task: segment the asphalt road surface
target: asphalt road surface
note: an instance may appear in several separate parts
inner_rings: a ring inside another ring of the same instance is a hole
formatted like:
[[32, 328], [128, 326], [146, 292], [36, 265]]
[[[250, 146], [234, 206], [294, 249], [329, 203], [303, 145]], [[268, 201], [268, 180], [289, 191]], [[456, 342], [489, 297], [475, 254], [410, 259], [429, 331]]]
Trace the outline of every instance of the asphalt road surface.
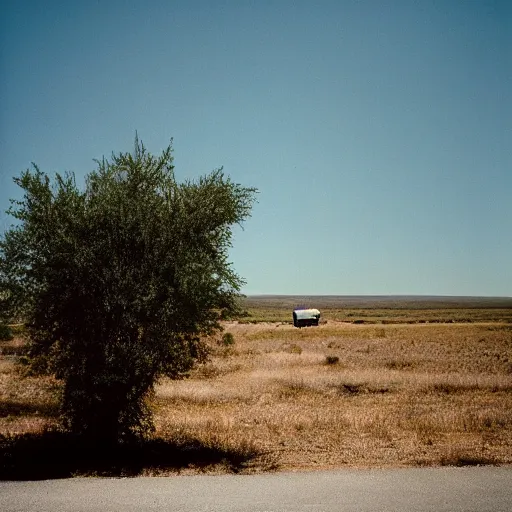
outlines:
[[19, 511], [27, 512], [94, 511], [110, 512], [117, 511], [263, 512], [390, 511], [422, 512], [429, 511], [442, 512], [475, 511], [512, 512], [512, 467], [469, 467], [465, 468], [429, 468], [382, 470], [343, 470], [323, 472], [283, 473], [243, 476], [187, 476], [113, 479], [85, 478], [45, 481], [18, 482], [0, 481], [0, 510], [4, 512]]

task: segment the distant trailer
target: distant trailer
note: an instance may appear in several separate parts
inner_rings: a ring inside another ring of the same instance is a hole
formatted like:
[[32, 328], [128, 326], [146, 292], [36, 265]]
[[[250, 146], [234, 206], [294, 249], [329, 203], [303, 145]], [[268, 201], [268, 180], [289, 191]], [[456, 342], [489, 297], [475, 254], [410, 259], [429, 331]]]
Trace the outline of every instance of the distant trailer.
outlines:
[[319, 326], [320, 312], [318, 309], [295, 309], [293, 312], [293, 322], [295, 327], [315, 326]]

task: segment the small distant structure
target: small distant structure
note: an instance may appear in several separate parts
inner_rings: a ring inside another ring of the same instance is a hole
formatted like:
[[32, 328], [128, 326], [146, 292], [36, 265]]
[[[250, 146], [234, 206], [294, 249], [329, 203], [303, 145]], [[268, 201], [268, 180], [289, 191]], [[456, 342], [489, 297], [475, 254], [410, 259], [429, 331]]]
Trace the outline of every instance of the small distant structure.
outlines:
[[320, 312], [318, 309], [302, 307], [296, 307], [293, 312], [293, 322], [294, 326], [299, 328], [309, 326], [319, 326]]

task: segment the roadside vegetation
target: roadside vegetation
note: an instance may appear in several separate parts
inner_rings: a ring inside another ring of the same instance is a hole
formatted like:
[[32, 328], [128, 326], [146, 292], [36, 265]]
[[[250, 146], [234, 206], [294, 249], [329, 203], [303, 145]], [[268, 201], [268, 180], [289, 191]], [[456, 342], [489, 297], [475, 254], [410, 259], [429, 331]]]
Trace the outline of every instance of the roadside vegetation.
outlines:
[[[321, 326], [297, 329], [284, 321], [251, 323], [223, 322], [224, 332], [207, 339], [211, 352], [208, 362], [197, 367], [185, 380], [159, 379], [150, 403], [156, 429], [151, 445], [103, 457], [100, 462], [76, 449], [74, 459], [54, 463], [53, 471], [68, 474], [160, 474], [210, 472], [245, 472], [352, 467], [378, 467], [496, 464], [512, 464], [512, 323], [507, 321], [510, 311], [503, 307], [501, 320], [481, 321], [484, 309], [467, 309], [476, 316], [463, 323], [392, 323], [397, 311], [392, 311], [377, 324], [340, 322], [326, 315]], [[33, 460], [34, 450], [41, 450], [40, 439], [51, 435], [51, 428], [57, 425], [60, 384], [51, 377], [31, 376], [18, 361], [23, 361], [23, 334], [18, 327], [13, 340], [0, 342], [0, 430], [3, 436], [4, 472], [17, 470], [23, 478], [23, 463], [14, 464], [13, 460]], [[412, 317], [418, 310], [401, 310], [400, 315]], [[359, 310], [361, 316], [372, 317], [372, 310]], [[72, 437], [58, 441], [74, 447]], [[450, 314], [437, 309], [439, 316]]]
[[[23, 196], [12, 200], [8, 213], [14, 222], [0, 237], [0, 337], [3, 355], [16, 357], [24, 369], [18, 370], [20, 379], [12, 379], [10, 361], [2, 361], [3, 386], [6, 380], [8, 389], [0, 406], [0, 417], [37, 417], [16, 429], [23, 433], [49, 424], [53, 429], [40, 438], [3, 438], [2, 475], [25, 458], [40, 464], [30, 453], [38, 453], [34, 443], [51, 443], [62, 448], [56, 452], [74, 453], [73, 446], [87, 447], [84, 456], [94, 448], [99, 454], [146, 451], [154, 429], [151, 401], [158, 378], [180, 379], [207, 356], [206, 338], [221, 331], [221, 320], [239, 313], [242, 281], [228, 260], [233, 225], [240, 225], [250, 214], [257, 190], [236, 184], [219, 168], [195, 181], [177, 182], [174, 171], [172, 142], [157, 156], [151, 155], [136, 135], [133, 151], [119, 153], [96, 161], [97, 168], [86, 175], [84, 184], [78, 184], [74, 173], [48, 175], [34, 165], [13, 179]], [[24, 335], [15, 337], [10, 323], [23, 322]], [[15, 445], [25, 447], [23, 453], [12, 451]]]
[[[250, 214], [257, 190], [233, 182], [220, 168], [194, 181], [177, 182], [174, 171], [172, 142], [158, 156], [151, 155], [136, 135], [133, 151], [118, 153], [96, 161], [97, 168], [86, 175], [84, 184], [78, 184], [74, 172], [47, 174], [34, 165], [12, 180], [20, 189], [7, 212], [14, 222], [0, 237], [0, 419], [6, 423], [0, 442], [0, 478], [41, 478], [91, 472], [129, 474], [147, 466], [158, 466], [162, 457], [175, 467], [199, 458], [202, 464], [220, 460], [234, 471], [247, 455], [204, 445], [193, 438], [176, 437], [171, 444], [155, 438], [152, 403], [159, 378], [183, 379], [195, 365], [207, 360], [207, 338], [222, 331], [221, 321], [239, 313], [243, 279], [235, 272], [228, 258], [233, 225], [241, 225]], [[14, 322], [20, 322], [18, 336], [13, 333]]]

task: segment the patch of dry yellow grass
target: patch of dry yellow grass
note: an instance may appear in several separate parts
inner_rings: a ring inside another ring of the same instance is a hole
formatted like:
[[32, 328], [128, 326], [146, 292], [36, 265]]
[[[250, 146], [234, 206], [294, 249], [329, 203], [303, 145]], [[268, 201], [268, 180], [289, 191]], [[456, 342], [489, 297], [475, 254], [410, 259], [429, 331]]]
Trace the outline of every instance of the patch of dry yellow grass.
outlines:
[[[174, 381], [163, 379], [156, 386], [153, 404], [158, 436], [171, 439], [183, 436], [199, 440], [203, 445], [261, 453], [260, 458], [253, 461], [253, 470], [277, 467], [284, 469], [304, 469], [355, 466], [363, 467], [448, 464], [512, 463], [512, 327], [506, 323], [366, 325], [329, 321], [318, 327], [299, 329], [280, 323], [243, 324], [225, 323], [225, 330], [234, 334], [235, 345], [225, 346], [218, 340], [212, 340], [213, 353], [210, 361], [192, 373], [189, 379]], [[0, 433], [15, 433], [40, 430], [55, 421], [57, 402], [57, 385], [52, 379], [23, 377], [15, 371], [11, 360], [3, 356], [0, 360]], [[326, 364], [327, 355], [338, 359], [337, 364]]]
[[[207, 440], [213, 435], [225, 443], [248, 440], [266, 453], [271, 453], [280, 467], [289, 469], [352, 466], [426, 465], [468, 463], [511, 463], [512, 456], [512, 333], [508, 326], [499, 324], [397, 325], [377, 327], [330, 322], [319, 327], [299, 330], [287, 325], [275, 324], [240, 325], [235, 323], [227, 324], [225, 328], [235, 336], [235, 346], [227, 348], [216, 346], [212, 360], [188, 380], [179, 382], [163, 381], [156, 389], [157, 428], [163, 433], [176, 429]], [[338, 364], [326, 365], [326, 355], [339, 356]]]

